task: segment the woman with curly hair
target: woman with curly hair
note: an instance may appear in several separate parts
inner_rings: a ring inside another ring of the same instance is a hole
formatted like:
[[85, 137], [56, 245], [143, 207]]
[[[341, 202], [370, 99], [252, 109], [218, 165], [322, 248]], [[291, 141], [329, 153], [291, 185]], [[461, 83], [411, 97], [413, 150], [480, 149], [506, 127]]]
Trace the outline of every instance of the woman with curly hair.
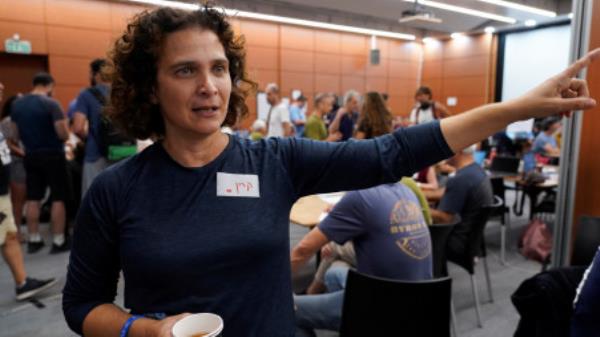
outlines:
[[[289, 213], [292, 205], [301, 196], [315, 193], [365, 188], [392, 181], [439, 161], [516, 120], [549, 115], [568, 110], [594, 106], [583, 81], [571, 78], [593, 58], [588, 57], [566, 72], [530, 92], [526, 98], [485, 106], [442, 121], [405, 129], [369, 140], [343, 143], [331, 143], [291, 138], [271, 138], [255, 142], [224, 134], [220, 131], [222, 126], [231, 126], [248, 112], [243, 99], [254, 84], [246, 77], [243, 45], [220, 10], [205, 7], [195, 11], [161, 8], [137, 15], [115, 45], [110, 58], [113, 67], [110, 112], [114, 121], [133, 137], [158, 139], [142, 152], [107, 169], [94, 181], [82, 203], [77, 220], [63, 299], [63, 308], [68, 324], [75, 332], [89, 336], [170, 337], [173, 324], [187, 312], [215, 312], [224, 318], [223, 337], [294, 336], [294, 322], [289, 253]], [[124, 275], [126, 311], [113, 304], [120, 272]]]
[[361, 139], [368, 139], [386, 134], [392, 132], [392, 122], [393, 118], [386, 106], [382, 96], [377, 92], [368, 92], [364, 97], [364, 101], [357, 124], [358, 126], [354, 138]]

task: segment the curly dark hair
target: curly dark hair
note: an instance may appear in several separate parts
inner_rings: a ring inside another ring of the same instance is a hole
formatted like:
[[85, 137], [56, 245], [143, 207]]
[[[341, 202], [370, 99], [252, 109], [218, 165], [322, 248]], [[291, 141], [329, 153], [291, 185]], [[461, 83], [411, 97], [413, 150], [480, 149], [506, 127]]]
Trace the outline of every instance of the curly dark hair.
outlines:
[[127, 134], [140, 139], [163, 137], [165, 132], [164, 121], [158, 104], [152, 103], [151, 99], [157, 80], [157, 64], [162, 45], [169, 34], [192, 27], [198, 27], [212, 31], [216, 34], [224, 48], [229, 64], [229, 71], [232, 83], [232, 88], [228, 109], [223, 126], [233, 126], [249, 112], [244, 100], [251, 91], [256, 89], [256, 83], [250, 80], [246, 72], [245, 50], [243, 37], [235, 37], [233, 30], [224, 13], [210, 5], [204, 5], [199, 10], [191, 11], [164, 7], [138, 14], [128, 25], [126, 31], [115, 43], [110, 55], [108, 71], [112, 84], [110, 102], [107, 108], [108, 117]]

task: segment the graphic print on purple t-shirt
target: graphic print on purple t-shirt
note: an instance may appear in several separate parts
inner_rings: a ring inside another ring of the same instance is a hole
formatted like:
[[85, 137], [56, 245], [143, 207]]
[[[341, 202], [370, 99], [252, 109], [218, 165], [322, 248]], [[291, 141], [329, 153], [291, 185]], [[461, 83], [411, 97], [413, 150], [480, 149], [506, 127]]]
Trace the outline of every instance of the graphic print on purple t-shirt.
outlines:
[[397, 246], [405, 253], [413, 258], [420, 260], [426, 258], [430, 253], [430, 241], [429, 234], [423, 216], [421, 208], [412, 200], [401, 199], [397, 201], [390, 215], [390, 234], [405, 234], [399, 237], [396, 241]]
[[357, 258], [357, 268], [359, 272], [375, 276], [406, 280], [420, 280], [432, 278], [432, 268], [430, 236], [417, 198], [409, 188], [400, 183], [382, 185], [372, 188], [348, 192], [319, 226], [321, 230], [329, 239], [341, 244], [349, 240], [353, 240]]

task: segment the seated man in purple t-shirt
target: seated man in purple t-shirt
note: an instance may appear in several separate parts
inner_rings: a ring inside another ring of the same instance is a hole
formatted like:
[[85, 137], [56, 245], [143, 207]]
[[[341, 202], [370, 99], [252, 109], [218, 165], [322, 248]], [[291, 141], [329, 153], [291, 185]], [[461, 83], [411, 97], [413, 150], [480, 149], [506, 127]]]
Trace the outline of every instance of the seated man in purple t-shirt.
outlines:
[[[322, 247], [330, 241], [343, 244], [348, 241], [353, 240], [357, 261], [357, 270], [362, 273], [374, 276], [403, 280], [423, 280], [432, 278], [431, 243], [429, 233], [418, 199], [412, 191], [402, 183], [383, 185], [363, 190], [348, 192], [321, 223], [304, 237], [291, 252], [292, 272], [296, 271]], [[297, 336], [315, 336], [313, 329], [339, 330], [340, 326], [347, 267], [333, 267], [325, 274], [325, 282], [328, 293], [316, 295], [295, 296]]]

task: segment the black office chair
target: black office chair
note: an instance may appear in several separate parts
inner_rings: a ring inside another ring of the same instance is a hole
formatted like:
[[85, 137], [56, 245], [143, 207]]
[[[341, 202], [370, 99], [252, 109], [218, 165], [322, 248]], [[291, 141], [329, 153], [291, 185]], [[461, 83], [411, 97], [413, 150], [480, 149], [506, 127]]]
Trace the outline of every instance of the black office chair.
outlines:
[[424, 281], [399, 281], [369, 276], [350, 270], [348, 274], [343, 307], [340, 337], [395, 336], [410, 337], [425, 336], [450, 337], [450, 323], [451, 279], [447, 277], [439, 279]]
[[475, 275], [475, 260], [478, 256], [483, 262], [485, 275], [490, 302], [493, 302], [493, 295], [489, 270], [487, 263], [487, 252], [484, 237], [484, 230], [490, 215], [494, 208], [500, 207], [497, 201], [494, 204], [483, 207], [474, 215], [473, 226], [468, 238], [463, 252], [455, 256], [449, 254], [448, 260], [456, 264], [466, 270], [470, 275], [471, 279], [472, 291], [475, 303], [475, 307], [478, 327], [483, 327], [480, 310], [480, 304]]
[[429, 231], [430, 233], [432, 250], [433, 270], [433, 278], [439, 278], [448, 276], [447, 267], [446, 252], [447, 240], [454, 227], [461, 221], [460, 216], [456, 215], [452, 222], [445, 224], [433, 224], [428, 226]]
[[573, 253], [571, 259], [571, 266], [588, 266], [592, 261], [600, 245], [600, 217], [584, 216], [586, 215], [580, 217], [575, 241], [573, 249]]
[[500, 219], [501, 227], [501, 247], [500, 258], [502, 263], [505, 264], [506, 263], [505, 254], [506, 256], [507, 236], [506, 232], [510, 232], [510, 208], [506, 204], [506, 188], [504, 184], [504, 179], [501, 177], [491, 177], [490, 180], [492, 185], [493, 193], [495, 197], [494, 204], [499, 204], [498, 207], [493, 208], [491, 211], [490, 217], [494, 218], [498, 217]]

